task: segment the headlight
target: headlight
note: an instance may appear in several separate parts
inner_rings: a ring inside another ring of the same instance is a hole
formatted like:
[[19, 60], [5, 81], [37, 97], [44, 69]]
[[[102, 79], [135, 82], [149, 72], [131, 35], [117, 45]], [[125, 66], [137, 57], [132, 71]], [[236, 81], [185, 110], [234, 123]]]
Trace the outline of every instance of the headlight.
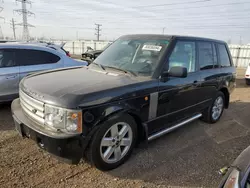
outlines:
[[239, 185], [239, 176], [240, 172], [236, 169], [233, 169], [233, 170], [230, 174], [224, 186], [222, 187], [225, 188], [237, 188], [241, 187]]
[[81, 111], [77, 110], [71, 110], [57, 107], [53, 107], [55, 106], [45, 104], [45, 126], [49, 127], [48, 128], [60, 130], [64, 132], [73, 133], [81, 133], [82, 131], [82, 115]]

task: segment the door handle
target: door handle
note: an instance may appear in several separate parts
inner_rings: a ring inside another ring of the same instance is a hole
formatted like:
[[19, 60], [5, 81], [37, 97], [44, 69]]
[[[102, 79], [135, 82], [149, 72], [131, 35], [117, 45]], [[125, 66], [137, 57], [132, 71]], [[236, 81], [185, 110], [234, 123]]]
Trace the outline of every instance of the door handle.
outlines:
[[12, 75], [10, 76], [6, 76], [6, 78], [7, 80], [14, 79], [18, 76], [16, 75]]
[[193, 86], [199, 86], [200, 84], [196, 79], [193, 83]]

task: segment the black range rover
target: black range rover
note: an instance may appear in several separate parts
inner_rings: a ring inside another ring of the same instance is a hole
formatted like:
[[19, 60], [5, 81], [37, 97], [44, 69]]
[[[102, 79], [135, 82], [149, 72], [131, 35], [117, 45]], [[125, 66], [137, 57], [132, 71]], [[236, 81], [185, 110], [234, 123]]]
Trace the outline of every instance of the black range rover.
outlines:
[[235, 87], [236, 73], [227, 45], [222, 41], [193, 37], [154, 35], [127, 35], [118, 39], [106, 50], [88, 67], [55, 70], [34, 74], [23, 79], [20, 84], [20, 98], [12, 102], [12, 111], [16, 128], [21, 136], [31, 138], [43, 149], [61, 158], [77, 163], [85, 154], [91, 163], [101, 170], [109, 170], [117, 167], [126, 161], [130, 155], [136, 143], [143, 141], [150, 141], [192, 121], [200, 118], [209, 123], [214, 123], [219, 120], [225, 107], [228, 109], [230, 94]]

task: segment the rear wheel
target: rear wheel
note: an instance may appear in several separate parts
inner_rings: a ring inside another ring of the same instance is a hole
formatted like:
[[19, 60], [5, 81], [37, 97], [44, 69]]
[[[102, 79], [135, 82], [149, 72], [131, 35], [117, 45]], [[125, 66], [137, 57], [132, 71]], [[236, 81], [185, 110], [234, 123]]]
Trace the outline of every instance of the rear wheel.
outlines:
[[246, 85], [250, 85], [250, 79], [245, 79], [246, 83]]
[[125, 162], [129, 157], [134, 147], [137, 136], [137, 126], [133, 118], [128, 115], [124, 114], [120, 116], [117, 115], [111, 118], [102, 124], [95, 134], [87, 152], [87, 157], [93, 165], [94, 164], [99, 170], [110, 170], [115, 168], [119, 166]]
[[203, 113], [203, 117], [202, 119], [206, 122], [210, 123], [214, 123], [218, 121], [219, 121], [220, 118], [224, 110], [225, 98], [224, 94], [220, 91], [219, 91], [210, 107]]

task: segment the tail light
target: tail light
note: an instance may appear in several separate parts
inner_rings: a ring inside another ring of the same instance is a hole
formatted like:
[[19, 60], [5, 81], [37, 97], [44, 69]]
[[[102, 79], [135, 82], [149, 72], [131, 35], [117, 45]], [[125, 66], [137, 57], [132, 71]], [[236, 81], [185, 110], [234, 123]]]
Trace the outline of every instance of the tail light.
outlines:
[[225, 188], [237, 188], [241, 187], [239, 185], [239, 177], [240, 173], [237, 169], [233, 169], [233, 170], [230, 174], [224, 186], [222, 187]]

